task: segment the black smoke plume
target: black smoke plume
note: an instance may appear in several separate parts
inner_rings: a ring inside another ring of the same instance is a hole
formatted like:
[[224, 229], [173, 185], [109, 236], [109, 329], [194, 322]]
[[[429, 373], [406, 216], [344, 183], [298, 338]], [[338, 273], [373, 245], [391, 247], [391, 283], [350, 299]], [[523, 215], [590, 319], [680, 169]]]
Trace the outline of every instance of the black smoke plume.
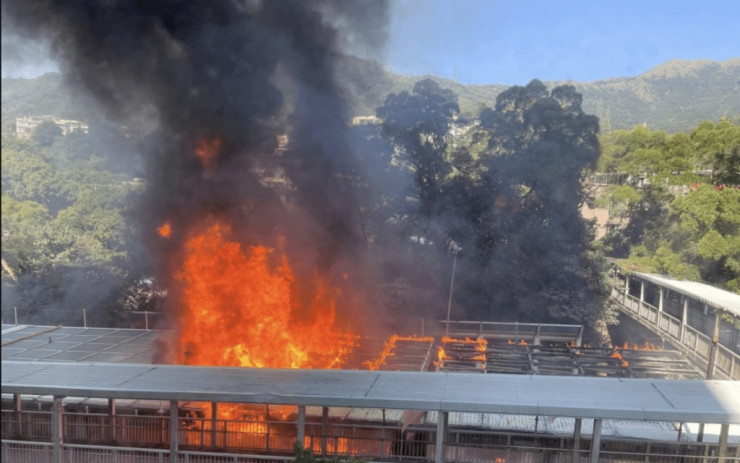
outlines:
[[[334, 62], [346, 49], [373, 48], [383, 42], [388, 7], [384, 1], [179, 1], [99, 1], [9, 0], [2, 3], [4, 21], [20, 38], [47, 40], [66, 80], [95, 101], [110, 120], [118, 122], [126, 134], [139, 140], [146, 161], [148, 189], [142, 210], [143, 239], [151, 241], [153, 260], [163, 266], [172, 249], [181, 245], [183, 226], [204, 213], [229, 215], [243, 242], [278, 246], [278, 241], [287, 243], [285, 251], [297, 264], [297, 273], [317, 268], [334, 275], [342, 275], [341, 267], [352, 260], [359, 243], [352, 189], [346, 184], [354, 167], [347, 139], [347, 120], [340, 88], [335, 80]], [[218, 139], [218, 159], [206, 170], [194, 153], [200, 144]], [[283, 189], [264, 185], [264, 171], [283, 172], [290, 186]], [[154, 232], [164, 219], [172, 224], [172, 238], [164, 246]], [[278, 135], [288, 134], [288, 148], [283, 155], [275, 155]]]

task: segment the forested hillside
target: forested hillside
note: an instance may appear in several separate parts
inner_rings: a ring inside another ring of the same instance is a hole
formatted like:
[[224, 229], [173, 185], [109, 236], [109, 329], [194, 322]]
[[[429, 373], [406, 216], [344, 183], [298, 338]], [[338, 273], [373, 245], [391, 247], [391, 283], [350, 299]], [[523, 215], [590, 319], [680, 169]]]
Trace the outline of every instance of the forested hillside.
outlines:
[[[602, 131], [628, 130], [637, 125], [646, 125], [651, 129], [671, 132], [688, 131], [703, 121], [717, 121], [722, 117], [740, 118], [740, 58], [720, 62], [674, 60], [636, 77], [621, 77], [593, 82], [544, 82], [550, 88], [565, 84], [573, 85], [583, 96], [583, 108], [586, 113], [593, 114], [600, 118]], [[501, 85], [462, 85], [451, 80], [429, 76], [401, 76], [386, 72], [376, 63], [348, 58], [341, 70], [341, 77], [352, 89], [352, 108], [355, 114], [370, 115], [381, 104], [385, 95], [411, 89], [417, 81], [429, 77], [458, 95], [461, 111], [474, 116], [482, 103], [492, 107], [498, 95], [508, 87]]]
[[[600, 118], [602, 132], [631, 129], [635, 126], [644, 124], [654, 130], [663, 130], [669, 132], [689, 131], [703, 121], [717, 121], [724, 117], [736, 119], [740, 116], [740, 58], [722, 62], [704, 61], [671, 61], [637, 77], [621, 77], [593, 82], [544, 82], [550, 88], [565, 84], [573, 85], [583, 96], [583, 108], [586, 113], [595, 115]], [[482, 104], [493, 106], [497, 96], [508, 87], [501, 85], [463, 85], [451, 80], [430, 76], [401, 76], [384, 70], [378, 63], [348, 57], [338, 62], [338, 79], [345, 90], [350, 113], [348, 117], [363, 115], [373, 115], [388, 94], [411, 90], [415, 83], [428, 77], [458, 95], [461, 112], [470, 116], [476, 116]], [[53, 114], [59, 117], [85, 118], [86, 110], [77, 97], [72, 99], [59, 74], [49, 74], [36, 79], [2, 79], [2, 118], [4, 131], [9, 129], [13, 117], [32, 114]]]

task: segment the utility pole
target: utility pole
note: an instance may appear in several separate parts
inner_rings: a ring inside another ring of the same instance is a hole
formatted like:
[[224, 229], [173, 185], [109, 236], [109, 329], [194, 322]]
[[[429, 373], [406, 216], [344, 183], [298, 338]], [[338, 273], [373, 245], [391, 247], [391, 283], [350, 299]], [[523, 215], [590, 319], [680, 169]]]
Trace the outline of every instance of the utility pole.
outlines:
[[446, 327], [445, 335], [449, 337], [449, 330], [451, 310], [451, 306], [453, 295], [455, 275], [456, 273], [456, 260], [458, 252], [463, 249], [453, 240], [450, 244], [450, 248], [453, 252], [453, 263], [450, 286], [449, 296], [447, 308]]

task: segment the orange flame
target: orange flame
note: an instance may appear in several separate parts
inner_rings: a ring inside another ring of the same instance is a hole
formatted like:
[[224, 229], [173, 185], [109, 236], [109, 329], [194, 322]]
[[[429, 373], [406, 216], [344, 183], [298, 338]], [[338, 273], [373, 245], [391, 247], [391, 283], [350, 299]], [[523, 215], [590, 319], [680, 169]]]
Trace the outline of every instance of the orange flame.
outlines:
[[370, 370], [379, 370], [387, 361], [388, 357], [393, 356], [392, 350], [394, 349], [398, 341], [424, 342], [427, 343], [433, 342], [434, 338], [430, 337], [402, 336], [395, 334], [394, 333], [385, 344], [383, 350], [376, 360], [364, 362], [364, 365]]
[[528, 345], [528, 342], [526, 340], [522, 339], [520, 341], [516, 342], [510, 339], [508, 341], [507, 339], [507, 344], [512, 345], [517, 345], [524, 346]]
[[167, 238], [171, 236], [172, 231], [172, 227], [170, 223], [169, 222], [165, 222], [160, 226], [156, 229], [158, 234], [163, 238]]
[[209, 139], [201, 139], [195, 147], [195, 153], [203, 167], [207, 169], [213, 167], [216, 156], [219, 154], [222, 144], [221, 138], [211, 138]]
[[625, 342], [621, 348], [625, 350], [629, 349], [633, 350], [654, 351], [658, 351], [663, 349], [658, 347], [653, 344], [646, 341], [643, 345], [642, 347], [638, 346], [637, 344], [633, 344], [630, 348], [629, 342]]
[[622, 354], [618, 351], [618, 347], [614, 347], [614, 349], [610, 357], [619, 360], [621, 363], [622, 367], [626, 367], [625, 368], [629, 366], [629, 362], [623, 358]]
[[349, 333], [339, 331], [335, 326], [335, 291], [329, 288], [323, 280], [317, 277], [309, 297], [302, 301], [296, 296], [294, 277], [286, 257], [276, 259], [271, 250], [263, 246], [254, 246], [244, 250], [241, 244], [229, 238], [231, 231], [224, 223], [214, 223], [202, 233], [190, 236], [185, 245], [183, 266], [177, 277], [182, 285], [182, 307], [179, 318], [179, 337], [176, 348], [177, 362], [194, 365], [217, 365], [274, 368], [340, 368], [354, 347], [357, 337]]
[[472, 339], [468, 337], [464, 339], [460, 339], [452, 338], [448, 336], [443, 336], [441, 340], [442, 343], [447, 343], [470, 344], [474, 344], [475, 351], [485, 352], [487, 347], [487, 340], [484, 338], [480, 338]]

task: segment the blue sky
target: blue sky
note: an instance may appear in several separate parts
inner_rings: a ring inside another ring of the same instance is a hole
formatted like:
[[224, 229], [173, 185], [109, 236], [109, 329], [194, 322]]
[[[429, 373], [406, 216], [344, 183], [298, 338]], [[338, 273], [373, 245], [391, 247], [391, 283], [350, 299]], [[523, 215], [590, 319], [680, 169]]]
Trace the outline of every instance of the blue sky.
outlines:
[[610, 1], [591, 0], [391, 0], [393, 8], [389, 43], [385, 65], [392, 71], [408, 75], [430, 74], [457, 79], [460, 83], [522, 85], [535, 78], [545, 81], [562, 80], [593, 81], [606, 78], [636, 76], [672, 59], [703, 59], [724, 60], [740, 56], [740, 0], [672, 0]]
[[[392, 11], [388, 43], [381, 59], [388, 70], [407, 75], [430, 74], [454, 79], [467, 84], [489, 84], [524, 85], [534, 78], [545, 81], [562, 80], [593, 81], [606, 78], [636, 76], [672, 59], [703, 59], [724, 60], [740, 56], [740, 0], [549, 0], [390, 0]], [[13, 60], [4, 45], [2, 77], [33, 77], [57, 68], [45, 57], [42, 47], [32, 46], [29, 60]]]

